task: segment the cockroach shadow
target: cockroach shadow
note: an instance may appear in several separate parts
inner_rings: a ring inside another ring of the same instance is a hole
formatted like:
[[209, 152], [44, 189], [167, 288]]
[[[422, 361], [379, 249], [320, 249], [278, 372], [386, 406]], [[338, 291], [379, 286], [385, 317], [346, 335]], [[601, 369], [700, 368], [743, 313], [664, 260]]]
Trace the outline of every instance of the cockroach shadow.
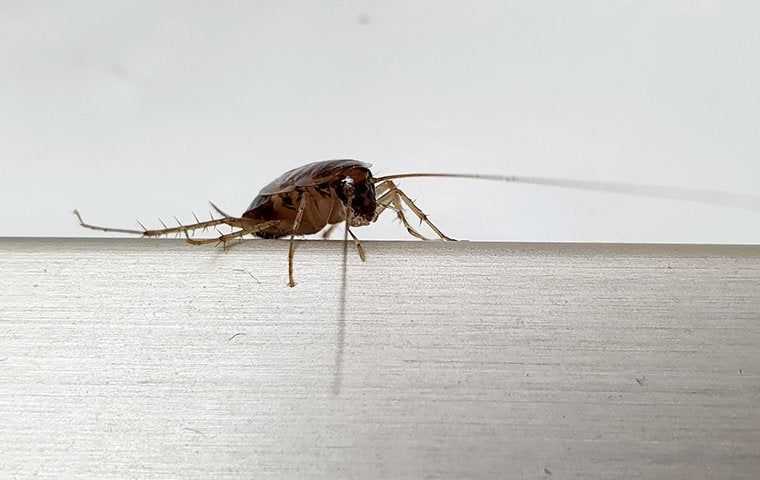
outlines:
[[334, 374], [332, 390], [333, 394], [337, 396], [340, 393], [343, 379], [343, 364], [345, 341], [346, 318], [347, 302], [347, 270], [348, 264], [347, 260], [348, 250], [348, 229], [345, 230], [342, 246], [341, 285], [340, 286], [338, 312], [338, 328], [336, 341]]

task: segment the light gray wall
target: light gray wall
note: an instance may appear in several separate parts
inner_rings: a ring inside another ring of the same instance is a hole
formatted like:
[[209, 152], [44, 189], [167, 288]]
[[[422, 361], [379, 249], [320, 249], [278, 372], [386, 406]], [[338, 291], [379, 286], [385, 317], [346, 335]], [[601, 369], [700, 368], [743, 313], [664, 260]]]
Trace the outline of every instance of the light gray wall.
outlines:
[[[47, 2], [3, 2], [0, 8], [0, 235], [90, 235], [77, 226], [69, 212], [77, 206], [90, 221], [133, 227], [135, 217], [156, 226], [156, 216], [190, 218], [190, 211], [205, 212], [208, 198], [236, 213], [244, 209], [261, 186], [283, 171], [316, 159], [353, 157], [374, 163], [377, 174], [414, 170], [478, 172], [553, 176], [712, 188], [741, 193], [755, 193], [760, 169], [760, 70], [757, 2], [474, 2], [258, 2]], [[411, 180], [402, 183], [444, 231], [458, 238], [535, 241], [760, 242], [760, 213], [687, 203], [463, 181]], [[402, 228], [389, 219], [359, 233], [365, 238], [406, 238]]]

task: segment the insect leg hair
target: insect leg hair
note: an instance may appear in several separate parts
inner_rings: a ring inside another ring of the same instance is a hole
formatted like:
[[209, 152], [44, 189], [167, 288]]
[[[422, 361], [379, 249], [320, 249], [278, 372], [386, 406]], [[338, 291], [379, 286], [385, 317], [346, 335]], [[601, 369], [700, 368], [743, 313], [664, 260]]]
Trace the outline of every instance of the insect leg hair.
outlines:
[[442, 233], [428, 218], [426, 214], [416, 206], [416, 205], [404, 192], [396, 187], [395, 190], [398, 195], [404, 203], [410, 207], [410, 208], [419, 219], [424, 222], [443, 240], [450, 241], [455, 241], [451, 238]]
[[[412, 236], [422, 240], [430, 240], [418, 232], [408, 221], [404, 213], [398, 193], [394, 189], [386, 192], [377, 199], [377, 207], [373, 221], [376, 221], [379, 216], [388, 208], [392, 208], [396, 213], [397, 217]], [[380, 186], [388, 184], [393, 182], [386, 182]]]
[[403, 211], [402, 202], [406, 203], [419, 218], [430, 226], [441, 239], [452, 241], [452, 239], [442, 233], [412, 201], [412, 200], [391, 181], [387, 180], [379, 186], [386, 186], [388, 190], [378, 200], [378, 205], [375, 216], [375, 219], [387, 208], [392, 205], [399, 219], [403, 224], [411, 235], [422, 240], [429, 240], [417, 231], [408, 221]]

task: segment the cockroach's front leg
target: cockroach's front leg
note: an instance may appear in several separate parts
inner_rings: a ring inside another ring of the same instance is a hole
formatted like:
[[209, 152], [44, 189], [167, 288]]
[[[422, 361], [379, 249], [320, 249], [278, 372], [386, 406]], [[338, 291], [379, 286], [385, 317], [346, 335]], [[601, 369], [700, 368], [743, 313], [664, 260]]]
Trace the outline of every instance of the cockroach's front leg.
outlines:
[[409, 223], [403, 210], [397, 187], [390, 181], [386, 181], [379, 185], [377, 191], [381, 192], [386, 191], [377, 200], [377, 206], [373, 222], [388, 208], [392, 208], [396, 213], [397, 217], [412, 236], [422, 240], [430, 240], [421, 234]]
[[391, 181], [387, 181], [390, 185], [389, 191], [395, 192], [402, 202], [405, 203], [420, 220], [428, 225], [442, 240], [451, 241], [455, 241], [455, 240], [445, 235], [430, 221], [425, 213], [415, 205], [415, 203], [400, 189]]

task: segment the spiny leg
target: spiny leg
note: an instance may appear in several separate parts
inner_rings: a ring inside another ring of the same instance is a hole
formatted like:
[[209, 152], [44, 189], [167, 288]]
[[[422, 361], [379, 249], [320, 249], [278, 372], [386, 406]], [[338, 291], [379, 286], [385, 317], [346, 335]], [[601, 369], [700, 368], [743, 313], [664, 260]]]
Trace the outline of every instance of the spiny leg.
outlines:
[[377, 185], [375, 194], [376, 198], [376, 204], [377, 204], [373, 219], [373, 222], [377, 220], [380, 215], [388, 208], [391, 207], [392, 201], [395, 195], [391, 188], [396, 186], [390, 181], [386, 181]]
[[[378, 217], [388, 208], [390, 207], [393, 198], [394, 192], [389, 191], [384, 193], [376, 198], [376, 207], [373, 219], [373, 222], [377, 221]], [[382, 187], [384, 184], [381, 184]]]
[[239, 231], [228, 234], [221, 235], [216, 238], [196, 240], [197, 239], [191, 239], [186, 231], [185, 234], [187, 243], [194, 245], [202, 245], [212, 243], [223, 244], [223, 248], [227, 248], [226, 242], [250, 234], [254, 234], [260, 231], [262, 231], [280, 222], [277, 220], [272, 220], [244, 227]]
[[413, 236], [422, 240], [431, 240], [419, 233], [408, 221], [403, 211], [403, 207], [397, 192], [394, 192], [394, 198], [393, 202], [397, 216], [401, 221], [409, 233]]
[[[374, 222], [387, 208], [391, 208], [395, 211], [398, 218], [410, 234], [415, 237], [422, 240], [430, 240], [418, 232], [408, 221], [402, 207], [400, 199], [395, 186], [389, 181], [381, 184], [377, 190], [381, 190], [383, 186], [387, 192], [380, 196], [377, 200], [378, 205], [375, 212]], [[391, 187], [387, 186], [390, 182]]]
[[203, 245], [213, 243], [218, 244], [216, 245], [222, 244], [223, 249], [226, 250], [228, 247], [227, 242], [231, 240], [239, 238], [250, 233], [249, 231], [244, 229], [228, 234], [221, 234], [215, 238], [197, 240], [195, 239], [191, 239], [187, 233], [185, 233], [186, 237], [186, 242], [192, 245]]
[[293, 261], [295, 249], [295, 235], [301, 223], [305, 208], [306, 202], [306, 194], [301, 193], [299, 204], [295, 219], [292, 228], [292, 233], [290, 239], [288, 262], [289, 283], [288, 284], [291, 288], [295, 286], [293, 271]]
[[207, 228], [223, 224], [234, 225], [240, 220], [234, 217], [229, 217], [218, 219], [213, 219], [205, 222], [197, 221], [197, 223], [185, 225], [180, 225], [176, 227], [167, 227], [163, 229], [153, 230], [143, 229], [145, 230], [135, 230], [97, 226], [85, 223], [77, 209], [73, 211], [82, 227], [105, 232], [123, 233], [136, 234], [145, 237], [156, 237], [176, 233], [186, 233], [190, 231]]
[[440, 231], [428, 218], [426, 214], [415, 205], [415, 204], [404, 192], [394, 185], [392, 186], [395, 191], [403, 201], [403, 202], [407, 204], [413, 212], [421, 221], [426, 223], [442, 240], [451, 241], [455, 241], [455, 240], [447, 236]]

